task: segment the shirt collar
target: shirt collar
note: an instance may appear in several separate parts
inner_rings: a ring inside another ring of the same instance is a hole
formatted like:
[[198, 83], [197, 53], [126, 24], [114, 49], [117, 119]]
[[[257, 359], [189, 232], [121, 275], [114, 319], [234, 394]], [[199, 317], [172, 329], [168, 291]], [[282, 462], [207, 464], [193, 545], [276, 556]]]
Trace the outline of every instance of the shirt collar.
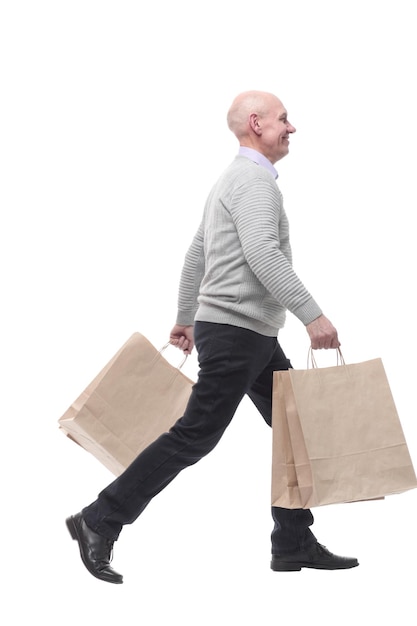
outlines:
[[239, 149], [239, 155], [243, 156], [248, 158], [254, 162], [268, 170], [274, 177], [276, 180], [278, 177], [278, 172], [270, 161], [261, 153], [249, 147], [241, 146]]

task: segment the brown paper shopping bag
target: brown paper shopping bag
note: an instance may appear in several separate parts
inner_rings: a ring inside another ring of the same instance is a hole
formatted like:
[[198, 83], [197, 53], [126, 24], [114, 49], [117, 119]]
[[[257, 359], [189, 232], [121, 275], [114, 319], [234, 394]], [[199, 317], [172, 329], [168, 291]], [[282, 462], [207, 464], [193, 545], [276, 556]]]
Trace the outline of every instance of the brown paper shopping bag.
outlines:
[[308, 508], [333, 503], [375, 499], [417, 487], [417, 480], [404, 435], [381, 359], [376, 359], [346, 366], [342, 359], [342, 364], [333, 367], [273, 372], [273, 438], [272, 505], [288, 508]]
[[134, 333], [58, 421], [60, 427], [67, 435], [102, 462], [110, 470], [117, 476], [131, 463], [138, 454], [161, 434], [166, 431], [182, 416], [190, 395], [193, 382], [182, 373], [179, 368], [172, 366], [156, 348], [141, 333]]

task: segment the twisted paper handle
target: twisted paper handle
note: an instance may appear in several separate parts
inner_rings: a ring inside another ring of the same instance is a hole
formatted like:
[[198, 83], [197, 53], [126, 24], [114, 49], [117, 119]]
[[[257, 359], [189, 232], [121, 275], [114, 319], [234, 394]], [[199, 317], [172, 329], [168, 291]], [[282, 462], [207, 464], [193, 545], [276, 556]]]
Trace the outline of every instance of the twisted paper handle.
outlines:
[[[168, 341], [159, 351], [160, 355], [161, 354], [172, 344]], [[177, 367], [179, 369], [181, 369], [186, 361], [188, 357], [188, 355], [185, 355], [183, 359]]]
[[[317, 363], [314, 354], [313, 350], [310, 345], [310, 347], [308, 352], [307, 363], [307, 369], [310, 369], [310, 367], [314, 369], [318, 369]], [[345, 361], [341, 351], [340, 347], [339, 347], [335, 349], [337, 353], [336, 358], [336, 364], [337, 366], [341, 365], [345, 365]]]

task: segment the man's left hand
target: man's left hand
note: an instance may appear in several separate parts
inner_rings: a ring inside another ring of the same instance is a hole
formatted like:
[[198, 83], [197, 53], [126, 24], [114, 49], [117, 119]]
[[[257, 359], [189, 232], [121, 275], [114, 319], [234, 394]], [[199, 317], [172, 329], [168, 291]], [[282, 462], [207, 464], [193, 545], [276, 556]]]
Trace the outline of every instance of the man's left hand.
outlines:
[[192, 350], [194, 346], [194, 328], [192, 325], [186, 326], [179, 325], [175, 325], [171, 331], [170, 336], [170, 343], [176, 347], [180, 349], [187, 355], [191, 354]]

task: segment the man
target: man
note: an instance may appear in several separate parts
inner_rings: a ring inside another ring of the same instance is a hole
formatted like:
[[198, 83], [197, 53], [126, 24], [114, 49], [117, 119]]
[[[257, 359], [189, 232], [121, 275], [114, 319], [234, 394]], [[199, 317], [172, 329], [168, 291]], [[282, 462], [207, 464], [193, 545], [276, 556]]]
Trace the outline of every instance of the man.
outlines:
[[[177, 322], [170, 334], [170, 342], [189, 355], [195, 342], [199, 358], [199, 374], [184, 415], [174, 426], [143, 451], [121, 475], [98, 495], [97, 500], [66, 521], [73, 539], [78, 541], [82, 560], [91, 574], [107, 582], [122, 583], [122, 576], [109, 566], [112, 547], [124, 524], [132, 523], [156, 495], [184, 468], [195, 463], [215, 447], [232, 418], [243, 396], [247, 393], [267, 423], [271, 425], [272, 372], [292, 367], [277, 340], [278, 330], [283, 327], [287, 308], [305, 325], [313, 349], [337, 348], [340, 344], [336, 330], [292, 269], [288, 224], [276, 178], [274, 164], [289, 153], [289, 137], [295, 131], [280, 100], [271, 93], [252, 91], [238, 95], [228, 113], [228, 125], [240, 143], [239, 153], [214, 186], [207, 200], [201, 224], [186, 255], [180, 283]], [[294, 510], [272, 507], [273, 520], [271, 568], [276, 571], [300, 570], [304, 567], [323, 569], [345, 569], [359, 565], [357, 559], [337, 556], [318, 543], [310, 528], [314, 518], [309, 510]]]

